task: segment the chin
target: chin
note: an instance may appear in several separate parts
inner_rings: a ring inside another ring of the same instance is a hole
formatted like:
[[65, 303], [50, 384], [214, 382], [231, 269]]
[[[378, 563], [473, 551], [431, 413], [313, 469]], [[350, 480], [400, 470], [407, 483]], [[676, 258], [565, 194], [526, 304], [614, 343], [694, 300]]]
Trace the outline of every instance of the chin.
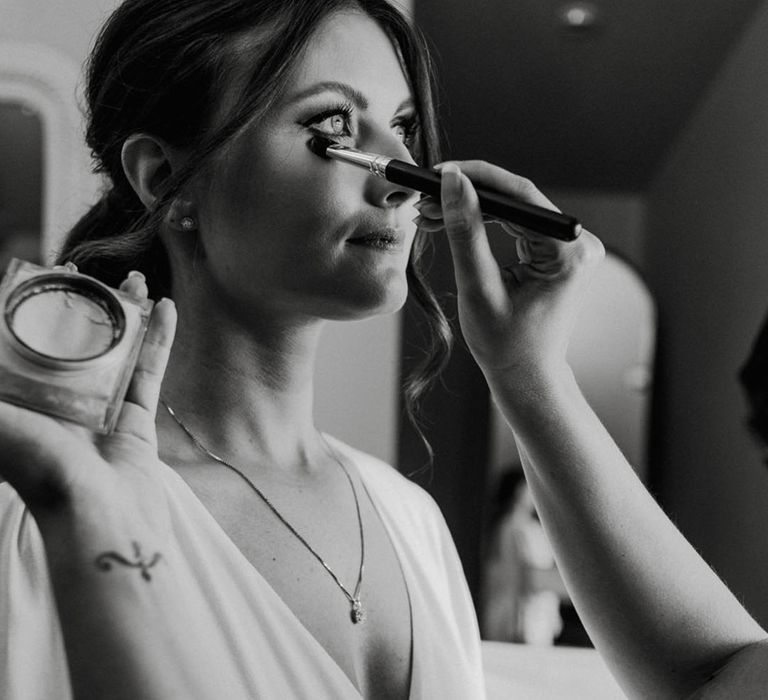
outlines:
[[338, 308], [328, 319], [333, 320], [361, 320], [377, 316], [392, 314], [400, 310], [406, 302], [408, 290], [407, 284], [404, 279], [402, 284], [388, 286], [385, 290], [377, 289], [360, 290], [360, 294], [353, 299], [351, 295], [346, 298], [342, 308]]

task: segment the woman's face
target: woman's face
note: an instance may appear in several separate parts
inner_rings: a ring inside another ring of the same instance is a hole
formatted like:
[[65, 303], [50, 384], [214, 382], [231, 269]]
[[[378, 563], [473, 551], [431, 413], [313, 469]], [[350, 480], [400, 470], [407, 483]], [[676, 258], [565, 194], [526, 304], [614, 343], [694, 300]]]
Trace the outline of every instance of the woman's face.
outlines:
[[365, 14], [349, 10], [328, 16], [311, 40], [281, 98], [267, 116], [235, 140], [197, 203], [204, 257], [195, 274], [203, 273], [214, 292], [240, 311], [285, 314], [308, 318], [347, 319], [394, 311], [403, 304], [407, 293], [405, 270], [415, 231], [414, 192], [369, 175], [365, 170], [318, 157], [306, 147], [313, 134], [325, 134], [346, 145], [411, 161], [408, 149], [416, 119], [412, 96], [394, 49], [381, 27]]

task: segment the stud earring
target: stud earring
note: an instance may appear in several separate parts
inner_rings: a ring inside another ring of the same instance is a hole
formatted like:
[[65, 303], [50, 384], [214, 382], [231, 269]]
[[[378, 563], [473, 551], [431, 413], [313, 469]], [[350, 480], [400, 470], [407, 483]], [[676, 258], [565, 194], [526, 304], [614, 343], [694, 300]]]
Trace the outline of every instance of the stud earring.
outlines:
[[191, 231], [195, 229], [197, 225], [195, 221], [191, 216], [185, 216], [180, 219], [180, 225], [183, 230], [187, 231]]

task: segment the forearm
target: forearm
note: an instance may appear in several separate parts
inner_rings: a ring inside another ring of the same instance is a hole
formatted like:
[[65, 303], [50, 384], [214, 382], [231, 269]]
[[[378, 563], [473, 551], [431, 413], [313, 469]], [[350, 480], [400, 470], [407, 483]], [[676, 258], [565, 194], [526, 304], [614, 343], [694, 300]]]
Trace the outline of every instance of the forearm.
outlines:
[[116, 700], [191, 698], [245, 697], [234, 685], [236, 676], [228, 673], [230, 665], [223, 656], [215, 621], [194, 597], [195, 588], [183, 580], [189, 575], [182, 558], [175, 554], [167, 538], [148, 531], [132, 531], [129, 517], [121, 524], [116, 516], [111, 522], [95, 521], [78, 512], [77, 517], [61, 518], [41, 525], [55, 598], [64, 639], [74, 698], [81, 700], [108, 698]]
[[529, 374], [488, 378], [496, 401], [513, 429], [542, 522], [552, 542], [563, 575], [590, 634], [627, 689], [641, 697], [680, 697], [693, 691], [734, 652], [766, 635], [657, 506], [586, 402], [569, 371], [565, 368], [557, 376]]

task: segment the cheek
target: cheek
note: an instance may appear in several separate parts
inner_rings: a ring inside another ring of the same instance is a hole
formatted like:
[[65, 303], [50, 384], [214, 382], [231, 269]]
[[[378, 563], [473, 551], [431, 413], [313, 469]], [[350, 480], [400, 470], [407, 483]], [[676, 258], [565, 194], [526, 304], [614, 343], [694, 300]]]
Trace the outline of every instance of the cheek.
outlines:
[[314, 220], [319, 222], [338, 220], [350, 204], [344, 200], [351, 198], [351, 189], [337, 171], [315, 156], [304, 153], [301, 146], [295, 146], [282, 157], [274, 157], [258, 165], [246, 164], [234, 178], [233, 203], [237, 206], [238, 202], [248, 202], [248, 215], [268, 225], [280, 226], [291, 219], [307, 222]]
[[206, 246], [212, 257], [211, 265], [219, 270], [214, 275], [248, 287], [286, 285], [286, 271], [291, 270], [291, 276], [306, 280], [333, 265], [343, 238], [345, 224], [353, 210], [347, 198], [338, 196], [338, 190], [332, 181], [300, 170], [262, 171], [254, 168], [231, 180], [226, 192], [217, 197], [211, 212], [211, 226], [203, 229], [211, 234]]
[[322, 177], [296, 157], [274, 158], [249, 158], [242, 153], [227, 163], [226, 170], [215, 177], [215, 187], [210, 194], [207, 225], [231, 237], [258, 235], [268, 235], [270, 231], [297, 229], [305, 229], [314, 220], [329, 219], [334, 209], [331, 186], [327, 178]]

